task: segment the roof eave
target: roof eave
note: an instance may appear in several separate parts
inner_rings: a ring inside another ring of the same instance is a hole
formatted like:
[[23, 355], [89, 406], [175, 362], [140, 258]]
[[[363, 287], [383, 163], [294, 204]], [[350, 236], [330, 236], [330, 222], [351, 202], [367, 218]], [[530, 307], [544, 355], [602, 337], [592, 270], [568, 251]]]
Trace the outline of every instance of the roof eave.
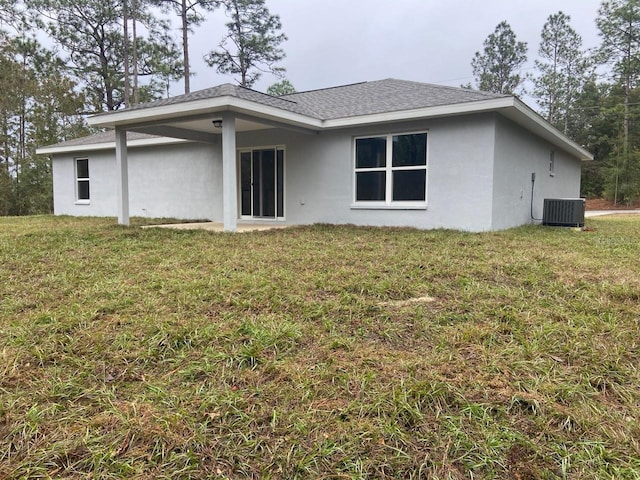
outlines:
[[409, 121], [430, 118], [451, 116], [492, 111], [502, 108], [506, 108], [513, 105], [513, 97], [503, 97], [491, 99], [426, 107], [409, 110], [403, 110], [374, 114], [357, 116], [326, 120], [322, 123], [325, 129], [333, 129], [342, 128], [350, 126], [362, 126], [392, 122]]
[[320, 129], [322, 125], [322, 121], [316, 118], [228, 95], [213, 98], [147, 108], [138, 110], [126, 110], [97, 115], [88, 119], [89, 125], [106, 128], [134, 126], [140, 123], [165, 120], [175, 120], [185, 115], [193, 116], [200, 115], [216, 114], [226, 111], [231, 111], [269, 120], [274, 120], [305, 128]]
[[514, 101], [513, 109], [517, 112], [517, 116], [513, 116], [508, 111], [504, 113], [510, 119], [524, 126], [529, 130], [583, 161], [592, 161], [594, 158], [592, 154], [584, 148], [566, 136], [524, 103], [516, 97], [512, 97]]
[[[83, 145], [77, 145], [58, 146], [54, 145], [46, 147], [36, 148], [36, 154], [45, 155], [84, 152], [107, 150], [114, 150], [116, 145], [115, 141]], [[165, 137], [152, 138], [129, 140], [127, 144], [129, 148], [175, 144], [189, 142], [188, 140]]]
[[323, 121], [324, 129], [334, 129], [405, 121], [461, 115], [486, 112], [498, 112], [581, 160], [593, 160], [593, 155], [555, 128], [516, 97], [508, 96], [499, 98], [430, 107], [368, 115], [341, 118]]

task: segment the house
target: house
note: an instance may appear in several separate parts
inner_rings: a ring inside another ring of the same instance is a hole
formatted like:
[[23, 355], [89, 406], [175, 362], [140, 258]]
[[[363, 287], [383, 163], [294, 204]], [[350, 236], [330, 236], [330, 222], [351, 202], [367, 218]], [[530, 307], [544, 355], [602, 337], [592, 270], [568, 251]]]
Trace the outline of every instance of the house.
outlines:
[[591, 154], [562, 134], [514, 96], [390, 79], [291, 94], [277, 97], [229, 84], [91, 117], [89, 123], [110, 131], [38, 149], [52, 158], [55, 214], [117, 216], [119, 223], [127, 225], [130, 215], [223, 221], [225, 230], [234, 232], [239, 222], [278, 222], [286, 225], [320, 223], [447, 228], [475, 231], [503, 229], [529, 223], [542, 214], [543, 198], [579, 197], [581, 161], [593, 159]]

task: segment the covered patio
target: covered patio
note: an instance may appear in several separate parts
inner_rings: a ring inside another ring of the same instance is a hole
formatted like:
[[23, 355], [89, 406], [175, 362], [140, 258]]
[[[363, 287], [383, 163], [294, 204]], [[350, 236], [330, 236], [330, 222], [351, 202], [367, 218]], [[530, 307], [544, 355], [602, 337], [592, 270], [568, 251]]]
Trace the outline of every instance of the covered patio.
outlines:
[[[261, 224], [239, 224], [239, 202], [236, 133], [276, 128], [291, 130], [316, 135], [322, 126], [322, 121], [312, 117], [295, 102], [273, 97], [229, 84], [225, 84], [213, 88], [118, 111], [97, 115], [88, 119], [91, 126], [115, 129], [115, 147], [117, 186], [117, 215], [119, 225], [130, 225], [129, 200], [129, 174], [127, 148], [127, 131], [142, 133], [219, 145], [222, 159], [222, 201], [223, 223], [212, 222], [206, 229], [216, 231], [252, 231], [272, 228], [272, 226]], [[177, 228], [190, 228], [181, 223]], [[193, 224], [198, 226], [192, 228], [206, 228], [199, 224]]]

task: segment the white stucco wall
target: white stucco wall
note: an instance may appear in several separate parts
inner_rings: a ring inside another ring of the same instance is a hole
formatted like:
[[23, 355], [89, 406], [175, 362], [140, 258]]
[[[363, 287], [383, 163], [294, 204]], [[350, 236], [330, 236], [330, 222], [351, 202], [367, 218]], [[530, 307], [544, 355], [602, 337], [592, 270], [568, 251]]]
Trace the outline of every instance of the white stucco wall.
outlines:
[[[492, 229], [503, 229], [529, 223], [538, 223], [531, 219], [531, 197], [532, 191], [531, 174], [536, 172], [536, 177], [533, 200], [533, 217], [542, 219], [543, 203], [544, 198], [578, 198], [580, 194], [580, 177], [581, 161], [502, 117], [496, 116], [496, 129], [492, 223]], [[550, 175], [549, 170], [550, 154], [554, 150], [555, 162], [554, 175]]]
[[[580, 162], [497, 114], [487, 113], [307, 134], [289, 130], [273, 129], [239, 133], [236, 140], [238, 149], [285, 146], [285, 223], [292, 224], [327, 223], [390, 226], [408, 226], [425, 229], [446, 228], [474, 231], [508, 228], [530, 222], [531, 172], [537, 175], [533, 215], [542, 216], [542, 199], [553, 197], [575, 197], [579, 196]], [[169, 146], [129, 148], [130, 215], [139, 216], [222, 221], [222, 176], [221, 145], [182, 143]], [[418, 210], [354, 208], [354, 137], [415, 132], [428, 131], [427, 208]], [[115, 151], [103, 151], [72, 155], [55, 155], [53, 160], [54, 208], [56, 214], [108, 216], [116, 216]], [[89, 157], [91, 200], [86, 206], [75, 201], [74, 158]], [[549, 177], [549, 151], [555, 150], [555, 176]]]
[[[129, 180], [130, 212], [132, 216], [167, 217], [183, 219], [207, 219], [218, 221], [222, 220], [222, 191], [220, 146], [192, 143], [182, 143], [158, 147], [130, 148], [128, 156], [129, 162]], [[116, 216], [116, 205], [117, 195], [115, 169], [115, 152], [112, 150], [53, 156], [54, 212], [58, 215], [64, 214], [80, 216]], [[75, 158], [89, 158], [90, 202], [86, 204], [76, 201], [74, 162]]]
[[[447, 228], [477, 231], [488, 230], [491, 226], [491, 194], [494, 129], [494, 115], [469, 115], [471, 116], [325, 132], [313, 135], [277, 130], [269, 130], [240, 134], [238, 138], [238, 147], [253, 147], [275, 145], [286, 145], [285, 212], [287, 224], [328, 223], [391, 226], [410, 226], [418, 228]], [[424, 131], [428, 132], [427, 208], [422, 210], [366, 209], [353, 208], [354, 183], [354, 137], [392, 133]]]

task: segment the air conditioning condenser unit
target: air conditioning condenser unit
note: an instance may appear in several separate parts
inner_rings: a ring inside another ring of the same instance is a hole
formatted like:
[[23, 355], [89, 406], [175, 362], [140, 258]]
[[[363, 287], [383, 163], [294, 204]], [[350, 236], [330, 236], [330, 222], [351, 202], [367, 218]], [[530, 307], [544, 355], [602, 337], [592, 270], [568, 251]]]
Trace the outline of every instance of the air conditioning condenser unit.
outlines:
[[561, 199], [544, 199], [543, 212], [543, 225], [553, 226], [580, 227], [584, 227], [585, 211], [585, 200], [581, 198], [565, 198]]

